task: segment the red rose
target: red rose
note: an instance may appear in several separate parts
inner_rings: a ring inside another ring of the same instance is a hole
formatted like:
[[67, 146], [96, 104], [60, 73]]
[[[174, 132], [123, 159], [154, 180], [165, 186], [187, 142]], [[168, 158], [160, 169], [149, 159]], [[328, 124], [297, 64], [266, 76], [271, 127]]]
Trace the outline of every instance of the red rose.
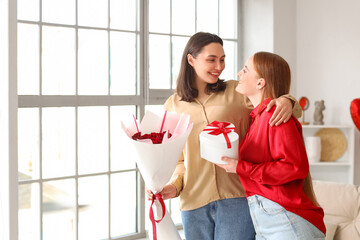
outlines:
[[[132, 139], [136, 140], [143, 139], [148, 139], [152, 140], [152, 143], [155, 144], [161, 144], [165, 133], [165, 131], [161, 133], [157, 133], [153, 132], [149, 134], [147, 134], [141, 135], [141, 132], [139, 132], [135, 133], [132, 137]], [[171, 133], [168, 132], [168, 138], [170, 138], [172, 136]]]

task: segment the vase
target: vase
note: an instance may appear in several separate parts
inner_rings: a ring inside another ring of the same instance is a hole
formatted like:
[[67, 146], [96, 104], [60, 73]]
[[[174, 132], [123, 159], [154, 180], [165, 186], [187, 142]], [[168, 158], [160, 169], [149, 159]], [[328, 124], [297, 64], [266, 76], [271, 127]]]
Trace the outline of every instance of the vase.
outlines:
[[321, 141], [320, 137], [316, 136], [305, 137], [305, 145], [308, 158], [309, 162], [318, 162], [320, 161], [321, 153]]

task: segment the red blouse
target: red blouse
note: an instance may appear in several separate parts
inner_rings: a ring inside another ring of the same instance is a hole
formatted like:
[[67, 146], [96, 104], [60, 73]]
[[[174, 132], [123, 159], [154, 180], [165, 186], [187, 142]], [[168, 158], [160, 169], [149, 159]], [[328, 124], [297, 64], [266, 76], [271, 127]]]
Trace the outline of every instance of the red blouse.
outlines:
[[322, 208], [315, 206], [311, 200], [306, 196], [303, 190], [303, 182], [309, 172], [309, 165], [302, 137], [302, 129], [301, 125], [293, 115], [289, 121], [278, 126], [270, 126], [269, 121], [275, 109], [275, 107], [268, 112], [265, 111], [266, 106], [271, 100], [266, 98], [263, 103], [258, 105], [250, 114], [252, 121], [251, 125], [248, 130], [239, 147], [239, 161], [237, 167], [237, 172], [248, 197], [256, 194], [267, 198], [283, 206], [285, 209], [298, 215], [310, 222], [320, 230], [325, 233], [326, 229], [323, 221], [324, 213]]

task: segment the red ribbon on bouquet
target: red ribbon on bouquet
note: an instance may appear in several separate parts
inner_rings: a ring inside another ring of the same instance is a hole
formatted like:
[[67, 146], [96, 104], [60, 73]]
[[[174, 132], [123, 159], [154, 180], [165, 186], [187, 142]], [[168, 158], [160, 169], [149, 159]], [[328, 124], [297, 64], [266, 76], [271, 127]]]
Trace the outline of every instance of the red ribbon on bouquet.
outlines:
[[205, 131], [212, 131], [208, 134], [215, 135], [223, 134], [227, 144], [228, 149], [229, 148], [231, 148], [231, 143], [227, 134], [231, 132], [236, 128], [234, 127], [227, 127], [232, 123], [226, 122], [222, 122], [214, 121], [208, 125], [206, 125], [210, 127], [214, 127], [216, 128], [206, 129], [202, 130]]
[[[164, 217], [165, 215], [166, 208], [164, 202], [164, 201], [161, 194], [159, 193], [153, 195], [152, 202], [150, 206], [150, 211], [149, 216], [152, 224], [153, 230], [153, 240], [157, 240], [156, 225], [156, 223], [160, 223]], [[153, 206], [155, 200], [158, 200], [160, 203], [162, 207], [162, 215], [161, 219], [157, 220], [155, 220], [155, 219], [152, 206]]]

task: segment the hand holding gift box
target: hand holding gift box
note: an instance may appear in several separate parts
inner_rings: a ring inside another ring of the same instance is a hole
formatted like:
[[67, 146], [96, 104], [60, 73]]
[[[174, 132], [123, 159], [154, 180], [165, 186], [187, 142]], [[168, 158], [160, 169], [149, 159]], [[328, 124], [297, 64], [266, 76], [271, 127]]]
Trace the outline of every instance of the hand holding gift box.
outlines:
[[131, 120], [121, 122], [122, 128], [127, 137], [126, 138], [130, 143], [129, 151], [134, 153], [137, 165], [148, 189], [155, 193], [152, 206], [154, 203], [155, 215], [151, 206], [150, 211], [150, 216], [153, 226], [153, 239], [166, 240], [181, 239], [173, 222], [163, 203], [162, 196], [158, 194], [171, 178], [193, 125], [190, 121], [190, 116], [184, 114], [180, 115], [175, 113], [165, 111], [164, 116], [159, 116], [151, 112], [147, 111], [139, 126], [134, 116]]
[[201, 157], [207, 160], [216, 164], [228, 164], [220, 159], [224, 156], [231, 158], [238, 159], [238, 152], [239, 138], [238, 134], [234, 132], [235, 126], [228, 122], [222, 122], [214, 121], [207, 126], [199, 135], [200, 141], [200, 151]]

